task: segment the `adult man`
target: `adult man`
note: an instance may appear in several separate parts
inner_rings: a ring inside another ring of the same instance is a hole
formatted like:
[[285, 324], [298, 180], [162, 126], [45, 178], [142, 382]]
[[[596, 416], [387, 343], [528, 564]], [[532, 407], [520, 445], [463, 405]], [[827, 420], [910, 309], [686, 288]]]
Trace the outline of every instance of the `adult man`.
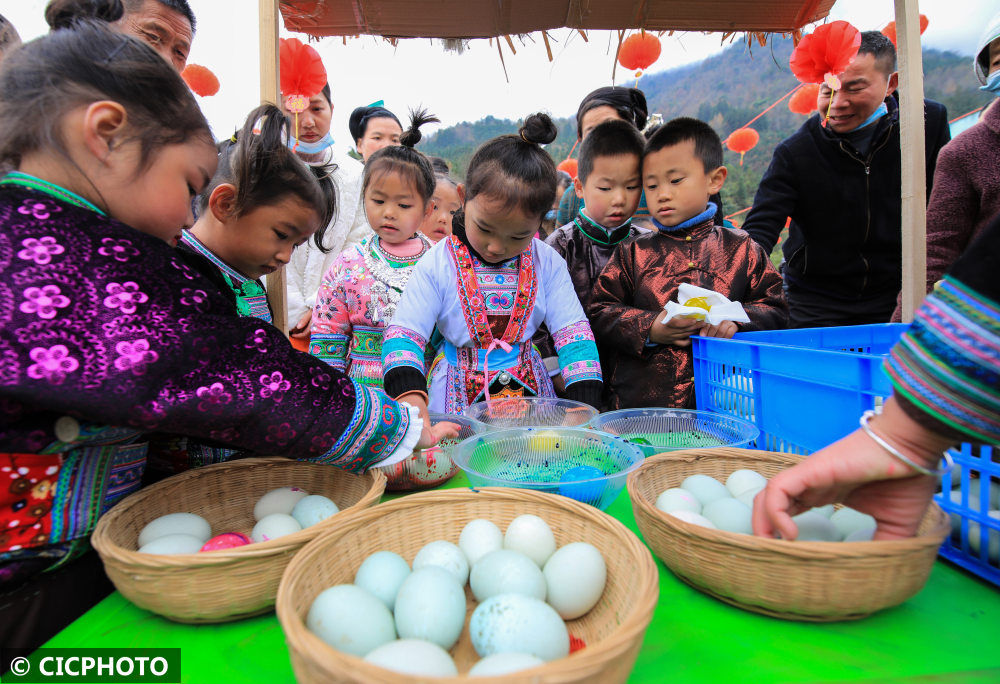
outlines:
[[[873, 31], [863, 33], [859, 53], [839, 77], [843, 87], [834, 93], [824, 84], [818, 98], [819, 115], [811, 117], [799, 130], [777, 147], [743, 228], [770, 253], [788, 216], [792, 219], [788, 238], [783, 247], [783, 271], [792, 327], [851, 325], [889, 321], [901, 283], [901, 170], [898, 102], [894, 96], [898, 81], [895, 47], [883, 34]], [[927, 192], [929, 196], [938, 150], [950, 139], [945, 106], [925, 100]]]

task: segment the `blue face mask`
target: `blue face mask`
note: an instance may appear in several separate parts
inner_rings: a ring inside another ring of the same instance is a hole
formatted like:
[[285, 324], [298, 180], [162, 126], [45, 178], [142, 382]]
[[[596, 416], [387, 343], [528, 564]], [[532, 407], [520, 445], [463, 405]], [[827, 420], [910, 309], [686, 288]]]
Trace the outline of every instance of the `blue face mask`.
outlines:
[[870, 125], [877, 120], [888, 113], [887, 105], [883, 102], [863, 123], [851, 131], [852, 132], [862, 129]]
[[[323, 152], [334, 144], [334, 140], [329, 132], [325, 136], [316, 142], [298, 141], [298, 146], [294, 151], [305, 154], [317, 154]], [[290, 149], [295, 147], [296, 140], [290, 137], [286, 144]]]
[[1000, 69], [992, 73], [988, 76], [986, 85], [980, 87], [980, 90], [991, 93], [996, 97], [1000, 97]]

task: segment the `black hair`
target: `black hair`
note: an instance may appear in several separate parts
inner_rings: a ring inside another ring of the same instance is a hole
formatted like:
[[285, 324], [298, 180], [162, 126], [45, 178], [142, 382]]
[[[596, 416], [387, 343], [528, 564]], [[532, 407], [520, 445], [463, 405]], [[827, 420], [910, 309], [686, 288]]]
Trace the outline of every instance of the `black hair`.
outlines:
[[889, 38], [879, 31], [866, 31], [861, 33], [861, 43], [857, 54], [871, 54], [882, 71], [888, 76], [897, 70], [897, 55], [895, 46]]
[[441, 157], [433, 156], [427, 156], [435, 175], [436, 182], [439, 183], [443, 181], [448, 183], [455, 187], [459, 184], [450, 174], [450, 167], [447, 161]]
[[198, 198], [202, 215], [208, 211], [211, 194], [220, 184], [227, 183], [235, 186], [234, 215], [240, 217], [260, 207], [276, 205], [291, 195], [309, 205], [319, 217], [320, 227], [313, 237], [315, 244], [324, 252], [323, 236], [336, 211], [336, 196], [329, 169], [323, 166], [311, 166], [303, 162], [287, 145], [290, 134], [290, 124], [280, 109], [270, 104], [264, 104], [253, 110], [248, 116], [241, 131], [232, 139], [223, 142], [216, 173]]
[[550, 117], [542, 112], [527, 116], [518, 134], [503, 135], [486, 142], [477, 149], [469, 163], [466, 175], [465, 201], [469, 202], [478, 195], [484, 195], [522, 209], [529, 216], [543, 216], [552, 207], [556, 190], [556, 167], [550, 155], [542, 149], [541, 145], [550, 143], [557, 137], [558, 131]]
[[634, 156], [641, 162], [646, 142], [641, 133], [629, 122], [618, 120], [612, 120], [603, 122], [594, 128], [581, 144], [578, 159], [578, 177], [581, 183], [585, 183], [594, 168], [594, 162], [597, 157], [610, 157], [628, 155]]
[[656, 123], [648, 126], [642, 131], [644, 138], [648, 141], [663, 125], [661, 121], [661, 123]]
[[[187, 0], [155, 0], [159, 4], [184, 16], [189, 22], [193, 34], [196, 28], [196, 22], [194, 14]], [[141, 9], [147, 0], [123, 0], [125, 4], [127, 13], [135, 12]]]
[[7, 50], [21, 44], [21, 40], [19, 35], [13, 24], [2, 15], [0, 15], [0, 59], [2, 59], [2, 53]]
[[592, 91], [581, 101], [576, 116], [578, 140], [583, 138], [582, 123], [584, 115], [592, 109], [602, 106], [609, 106], [615, 109], [621, 119], [633, 124], [637, 129], [641, 130], [645, 127], [648, 115], [648, 109], [645, 96], [642, 91], [636, 88], [617, 86], [605, 86]]
[[78, 19], [71, 30], [59, 29], [26, 44], [11, 53], [3, 62], [0, 72], [0, 165], [5, 168], [17, 167], [24, 155], [45, 148], [54, 148], [69, 160], [60, 128], [64, 115], [76, 108], [100, 100], [112, 100], [124, 107], [128, 115], [127, 135], [118, 145], [137, 141], [140, 146], [139, 170], [145, 169], [155, 152], [168, 145], [183, 144], [199, 136], [209, 144], [213, 141], [209, 126], [191, 92], [178, 73], [147, 44], [113, 29], [104, 22]]
[[695, 156], [701, 160], [706, 173], [713, 171], [723, 165], [723, 150], [721, 141], [718, 135], [711, 126], [704, 122], [694, 118], [682, 117], [670, 121], [659, 127], [646, 144], [645, 153], [647, 155], [667, 147], [676, 145], [686, 141], [693, 141], [695, 149]]
[[371, 155], [364, 167], [362, 190], [362, 196], [373, 180], [393, 172], [398, 173], [415, 186], [425, 205], [431, 199], [436, 185], [435, 172], [428, 158], [413, 147], [423, 138], [418, 128], [427, 123], [436, 123], [440, 120], [423, 109], [411, 110], [411, 119], [409, 128], [400, 136], [400, 144], [382, 148]]
[[81, 20], [90, 19], [111, 23], [120, 20], [124, 14], [125, 10], [122, 0], [50, 0], [45, 9], [44, 17], [51, 30], [72, 27], [74, 23]]
[[353, 110], [349, 118], [348, 126], [353, 140], [357, 143], [365, 135], [369, 121], [378, 118], [390, 118], [396, 122], [402, 130], [402, 125], [396, 115], [384, 107], [378, 106], [368, 106], [366, 107], [359, 107]]
[[321, 94], [324, 96], [328, 103], [332, 108], [332, 93], [331, 88], [328, 81], [321, 90]]
[[560, 186], [564, 187], [568, 187], [573, 184], [573, 179], [571, 175], [567, 172], [562, 170], [557, 170], [557, 190]]

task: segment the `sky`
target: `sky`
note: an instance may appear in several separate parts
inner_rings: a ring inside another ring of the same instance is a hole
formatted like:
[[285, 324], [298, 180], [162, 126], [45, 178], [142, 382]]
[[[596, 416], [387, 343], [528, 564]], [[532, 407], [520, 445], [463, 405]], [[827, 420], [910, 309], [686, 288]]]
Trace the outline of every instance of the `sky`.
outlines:
[[[581, 98], [596, 87], [611, 85], [614, 50], [610, 31], [591, 31], [587, 43], [574, 31], [562, 29], [551, 32], [554, 61], [549, 63], [541, 39], [521, 45], [515, 39], [516, 56], [504, 45], [507, 81], [495, 47], [484, 40], [473, 41], [463, 55], [446, 52], [440, 42], [423, 39], [401, 40], [396, 48], [376, 37], [351, 38], [344, 44], [341, 38], [324, 38], [312, 44], [324, 59], [333, 93], [334, 113], [331, 131], [340, 149], [352, 148], [346, 124], [352, 108], [381, 100], [404, 121], [408, 109], [423, 105], [442, 120], [443, 126], [490, 116], [517, 119], [539, 109], [559, 117], [573, 115]], [[258, 0], [189, 0], [198, 24], [189, 62], [210, 67], [221, 81], [218, 95], [198, 99], [217, 137], [230, 134], [259, 102]], [[929, 17], [929, 26], [922, 38], [924, 45], [971, 56], [981, 32], [997, 8], [995, 0], [921, 0], [920, 11]], [[654, 73], [701, 60], [721, 51], [721, 34], [681, 33], [662, 37], [663, 54], [646, 73]], [[830, 18], [849, 20], [861, 30], [879, 29], [893, 19], [893, 0], [837, 0]], [[42, 16], [47, 0], [0, 0], [0, 12], [14, 24], [25, 41], [43, 34], [48, 29]], [[634, 77], [619, 67], [615, 84], [634, 84]], [[769, 59], [767, 51], [758, 49], [754, 58]], [[281, 37], [305, 36], [288, 32], [281, 26]], [[435, 125], [422, 129], [426, 134], [435, 131]]]

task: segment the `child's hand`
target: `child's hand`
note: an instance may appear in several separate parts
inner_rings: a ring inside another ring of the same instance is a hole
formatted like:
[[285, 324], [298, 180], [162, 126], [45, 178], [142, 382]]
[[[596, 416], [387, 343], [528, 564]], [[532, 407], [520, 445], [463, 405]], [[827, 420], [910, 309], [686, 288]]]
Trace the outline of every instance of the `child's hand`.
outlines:
[[434, 446], [444, 439], [455, 439], [458, 437], [460, 426], [455, 423], [444, 421], [432, 426], [425, 425], [416, 447], [418, 449], [425, 449]]
[[311, 331], [311, 324], [312, 310], [308, 310], [289, 331], [289, 336], [298, 339], [309, 339]]
[[723, 321], [717, 325], [707, 325], [701, 329], [699, 334], [702, 336], [729, 339], [733, 337], [736, 332], [738, 332], [738, 327], [736, 323], [731, 321]]
[[665, 311], [662, 317], [652, 324], [649, 334], [650, 341], [659, 344], [671, 344], [682, 347], [691, 345], [690, 336], [696, 333], [706, 325], [703, 321], [679, 317], [675, 317], [665, 322], [667, 315]]

